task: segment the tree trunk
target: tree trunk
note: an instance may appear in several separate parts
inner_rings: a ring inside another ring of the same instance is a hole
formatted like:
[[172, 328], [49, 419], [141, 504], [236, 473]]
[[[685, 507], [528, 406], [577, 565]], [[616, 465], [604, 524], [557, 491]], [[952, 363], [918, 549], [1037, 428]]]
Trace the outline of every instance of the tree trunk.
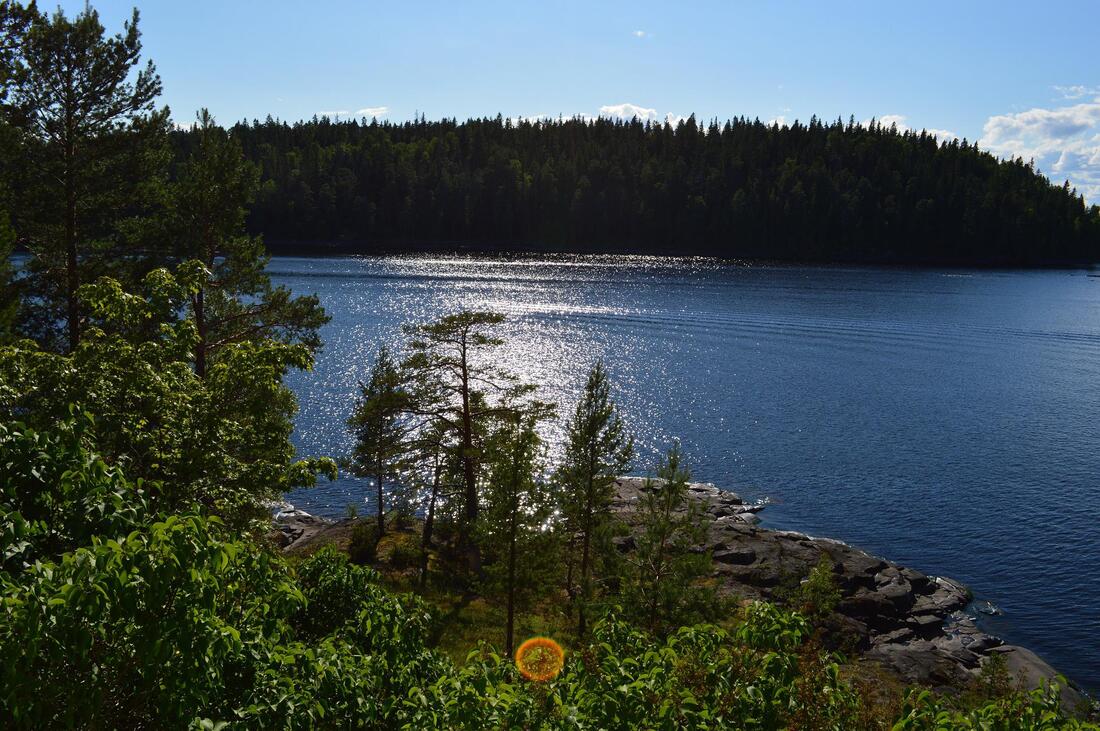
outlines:
[[575, 535], [571, 534], [568, 539], [566, 549], [567, 559], [567, 568], [565, 582], [565, 589], [570, 602], [571, 607], [575, 604], [576, 598], [576, 589], [573, 583], [574, 568], [576, 563], [575, 556]]
[[379, 539], [384, 535], [385, 531], [384, 493], [383, 490], [383, 471], [380, 463], [376, 468], [377, 508], [377, 519], [378, 537]]
[[578, 637], [583, 638], [586, 631], [586, 616], [587, 602], [589, 598], [589, 569], [590, 543], [592, 523], [591, 514], [592, 509], [590, 492], [586, 507], [582, 543], [582, 554], [580, 570], [581, 575], [580, 600], [578, 607]]
[[195, 367], [196, 375], [201, 379], [205, 378], [207, 363], [207, 324], [205, 318], [204, 296], [205, 288], [200, 288], [193, 299], [196, 327], [198, 338], [195, 351]]
[[75, 184], [73, 180], [73, 167], [75, 155], [75, 150], [70, 136], [66, 144], [65, 195], [66, 199], [65, 222], [67, 322], [69, 352], [76, 351], [80, 340], [80, 321], [79, 302], [77, 294], [80, 284], [78, 267], [79, 263], [76, 236], [76, 215], [77, 206]]
[[469, 377], [465, 338], [462, 339], [461, 354], [462, 437], [461, 444], [462, 452], [466, 525], [463, 539], [466, 546], [468, 568], [471, 574], [477, 576], [482, 573], [480, 549], [472, 538], [479, 515], [479, 510], [473, 447], [472, 419], [470, 403]]
[[422, 534], [421, 549], [421, 565], [419, 581], [421, 587], [425, 586], [427, 577], [429, 554], [429, 550], [431, 546], [434, 526], [434, 516], [442, 468], [441, 464], [437, 464], [434, 471], [432, 489], [427, 513]]
[[507, 586], [508, 586], [507, 607], [506, 642], [506, 653], [510, 658], [513, 653], [514, 645], [515, 586], [517, 535], [516, 516], [517, 506], [513, 506], [510, 529]]

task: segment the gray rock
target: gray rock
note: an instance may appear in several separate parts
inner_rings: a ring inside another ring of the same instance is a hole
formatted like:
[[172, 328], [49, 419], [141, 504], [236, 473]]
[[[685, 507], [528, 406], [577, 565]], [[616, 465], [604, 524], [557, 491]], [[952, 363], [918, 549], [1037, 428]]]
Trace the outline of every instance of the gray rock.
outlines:
[[712, 555], [713, 560], [718, 563], [725, 564], [748, 565], [753, 563], [756, 559], [756, 552], [750, 549], [724, 549], [714, 551]]
[[1072, 712], [1079, 712], [1089, 707], [1089, 701], [1080, 691], [1071, 685], [1059, 681], [1057, 671], [1033, 652], [1025, 648], [1012, 645], [1003, 645], [990, 651], [1004, 657], [1009, 671], [1024, 687], [1031, 688], [1037, 687], [1043, 682], [1060, 682], [1062, 707]]
[[975, 672], [967, 668], [956, 659], [932, 642], [927, 640], [917, 640], [904, 643], [885, 643], [875, 645], [864, 655], [868, 658], [874, 660], [895, 671], [907, 682], [924, 684], [940, 688], [956, 688], [968, 683], [976, 676]]
[[[825, 558], [831, 565], [842, 595], [835, 620], [853, 633], [866, 657], [887, 666], [909, 682], [947, 688], [956, 688], [975, 677], [986, 654], [1004, 650], [1000, 639], [981, 632], [963, 611], [972, 599], [967, 587], [947, 577], [930, 577], [917, 570], [898, 565], [833, 539], [812, 537], [800, 532], [761, 529], [754, 522], [763, 505], [745, 505], [739, 496], [708, 484], [689, 484], [688, 497], [699, 502], [709, 521], [707, 544], [698, 548], [711, 550], [714, 560], [714, 574], [722, 593], [745, 598], [776, 599], [777, 588], [794, 586]], [[615, 510], [628, 526], [635, 525], [634, 513], [646, 488], [644, 478], [622, 478], [616, 482]], [[1046, 664], [1026, 651], [1016, 655], [1016, 664], [1033, 679]], [[620, 551], [635, 550], [632, 538], [615, 539]]]

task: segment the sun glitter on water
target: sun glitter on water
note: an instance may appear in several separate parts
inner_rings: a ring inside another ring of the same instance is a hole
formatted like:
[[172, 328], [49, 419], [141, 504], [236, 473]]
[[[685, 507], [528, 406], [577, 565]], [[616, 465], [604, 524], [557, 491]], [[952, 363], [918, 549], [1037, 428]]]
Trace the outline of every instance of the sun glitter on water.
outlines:
[[522, 643], [515, 653], [515, 662], [521, 674], [529, 680], [537, 682], [544, 682], [552, 679], [560, 673], [564, 664], [564, 652], [560, 645], [552, 639], [545, 637], [534, 637]]

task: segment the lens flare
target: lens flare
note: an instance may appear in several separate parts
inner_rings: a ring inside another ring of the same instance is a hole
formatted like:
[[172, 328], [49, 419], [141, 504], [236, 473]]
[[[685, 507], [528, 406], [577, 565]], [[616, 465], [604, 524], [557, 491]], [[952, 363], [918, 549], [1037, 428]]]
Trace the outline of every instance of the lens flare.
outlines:
[[534, 637], [521, 644], [515, 654], [515, 662], [522, 676], [529, 680], [536, 682], [544, 682], [555, 678], [562, 670], [564, 663], [564, 652], [560, 645], [552, 639], [545, 637]]

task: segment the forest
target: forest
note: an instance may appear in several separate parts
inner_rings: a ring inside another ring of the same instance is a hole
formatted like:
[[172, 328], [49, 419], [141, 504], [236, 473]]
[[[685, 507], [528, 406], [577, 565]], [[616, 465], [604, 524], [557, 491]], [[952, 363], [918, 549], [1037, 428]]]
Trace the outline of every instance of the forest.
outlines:
[[[230, 132], [260, 171], [261, 187], [247, 220], [248, 230], [288, 253], [375, 252], [417, 247], [462, 247], [485, 251], [598, 252], [701, 255], [737, 259], [894, 264], [1006, 266], [1081, 265], [1100, 261], [1100, 207], [1088, 204], [1068, 183], [1055, 185], [1025, 160], [1000, 160], [965, 140], [940, 141], [926, 133], [840, 120], [777, 125], [741, 118], [700, 124], [693, 116], [675, 125], [608, 119], [511, 120], [498, 117], [464, 121], [419, 119], [403, 123], [319, 118], [291, 124], [271, 119], [233, 125]], [[175, 149], [186, 152], [195, 142], [195, 133], [177, 132]]]
[[[674, 442], [657, 465], [635, 465], [630, 430], [615, 406], [615, 387], [599, 362], [579, 364], [589, 374], [575, 410], [566, 415], [498, 363], [503, 315], [461, 310], [405, 326], [403, 341], [362, 364], [361, 394], [346, 416], [357, 447], [352, 454], [300, 457], [290, 443], [297, 403], [285, 376], [312, 367], [328, 317], [318, 299], [271, 284], [264, 242], [246, 228], [270, 184], [247, 158], [245, 132], [220, 127], [205, 110], [183, 140], [171, 130], [156, 67], [144, 57], [137, 11], [118, 33], [108, 32], [91, 6], [73, 16], [0, 1], [0, 242], [5, 247], [0, 326], [0, 717], [5, 728], [222, 729], [226, 728], [881, 729], [1096, 729], [1060, 705], [1057, 685], [1017, 688], [994, 669], [952, 692], [884, 684], [886, 676], [862, 673], [829, 639], [828, 619], [837, 591], [826, 564], [793, 581], [779, 604], [717, 596], [708, 580], [713, 556], [693, 550], [701, 524], [684, 496], [690, 472]], [[354, 516], [349, 544], [298, 555], [282, 551], [272, 536], [272, 507], [287, 490], [334, 478], [340, 468], [365, 477], [380, 491], [376, 515]], [[634, 469], [652, 471], [629, 558], [612, 547], [624, 530], [608, 509], [613, 478]], [[550, 464], [539, 426], [563, 418], [569, 438], [562, 458]], [[532, 626], [556, 637], [534, 645], [519, 642]], [[26, 254], [16, 265], [7, 255], [18, 244]]]

